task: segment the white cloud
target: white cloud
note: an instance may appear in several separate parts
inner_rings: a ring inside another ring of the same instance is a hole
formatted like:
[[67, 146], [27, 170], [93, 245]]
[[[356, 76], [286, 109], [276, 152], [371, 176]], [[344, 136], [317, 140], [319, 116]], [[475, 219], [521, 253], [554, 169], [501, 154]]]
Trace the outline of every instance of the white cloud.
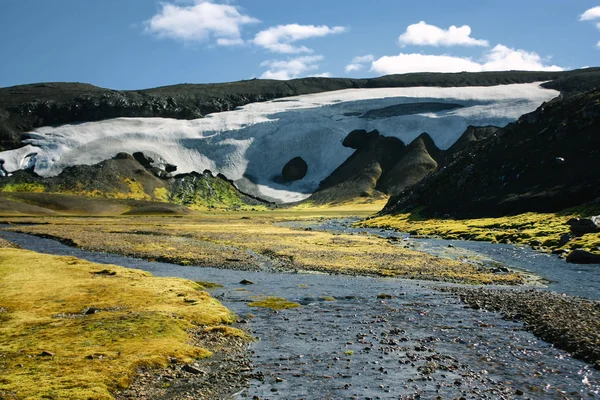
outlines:
[[600, 41], [599, 41], [596, 46], [596, 47], [600, 48]]
[[192, 5], [177, 5], [168, 3], [162, 4], [162, 10], [145, 22], [147, 32], [153, 33], [160, 37], [186, 41], [206, 41], [213, 37], [218, 45], [225, 46], [244, 44], [241, 38], [241, 26], [261, 22], [256, 18], [243, 14], [238, 7], [226, 4], [217, 4], [203, 0], [195, 0]]
[[332, 34], [344, 33], [348, 29], [341, 26], [330, 27], [325, 25], [320, 26], [310, 25], [289, 24], [287, 25], [280, 25], [271, 27], [256, 34], [253, 43], [273, 52], [287, 54], [310, 53], [313, 51], [305, 46], [296, 46], [292, 43], [310, 38], [321, 37]]
[[363, 69], [364, 69], [365, 65], [363, 64], [358, 64], [353, 63], [346, 65], [345, 70], [346, 73], [354, 72], [355, 71], [359, 71]]
[[479, 63], [474, 62], [469, 59], [444, 55], [440, 56], [436, 55], [410, 54], [401, 53], [396, 56], [385, 56], [373, 61], [371, 70], [382, 74], [392, 74], [418, 72], [450, 72], [473, 71], [480, 71], [481, 67]]
[[359, 64], [372, 62], [375, 58], [372, 54], [366, 54], [368, 55], [354, 57], [351, 62], [352, 63], [357, 63]]
[[424, 20], [416, 24], [409, 25], [406, 30], [398, 39], [401, 46], [411, 45], [430, 46], [479, 46], [488, 47], [490, 43], [486, 40], [481, 40], [470, 37], [471, 29], [467, 24], [461, 27], [451, 26], [447, 29], [443, 29], [436, 26], [427, 24]]
[[484, 58], [483, 71], [490, 71], [515, 70], [546, 71], [559, 71], [564, 69], [555, 65], [545, 65], [541, 56], [534, 52], [529, 52], [519, 49], [515, 50], [499, 44], [486, 54]]
[[345, 69], [346, 73], [363, 70], [365, 66], [364, 64], [372, 62], [375, 58], [373, 55], [369, 54], [367, 55], [354, 57], [351, 62], [350, 64], [346, 65]]
[[[269, 69], [262, 74], [260, 78], [267, 79], [288, 80], [307, 75], [308, 72], [318, 70], [319, 68], [318, 62], [325, 58], [321, 55], [317, 55], [313, 56], [306, 56], [298, 57], [287, 60], [268, 60], [261, 63], [261, 67], [268, 67]], [[312, 74], [310, 76], [316, 76], [318, 75]]]
[[600, 6], [596, 6], [585, 11], [580, 17], [580, 21], [587, 21], [589, 20], [600, 19]]
[[327, 78], [332, 76], [333, 75], [329, 72], [325, 72], [316, 74], [310, 75], [307, 76], [311, 77], [323, 77]]
[[518, 49], [512, 49], [501, 44], [486, 52], [480, 61], [475, 61], [470, 58], [457, 57], [449, 55], [400, 54], [396, 56], [384, 56], [372, 62], [371, 71], [383, 74], [389, 74], [419, 72], [470, 72], [516, 70], [549, 71], [559, 71], [564, 69], [555, 65], [546, 65], [541, 57], [536, 53]]
[[218, 38], [216, 42], [218, 46], [235, 46], [242, 45], [245, 43], [243, 39], [239, 38], [230, 39], [228, 38]]

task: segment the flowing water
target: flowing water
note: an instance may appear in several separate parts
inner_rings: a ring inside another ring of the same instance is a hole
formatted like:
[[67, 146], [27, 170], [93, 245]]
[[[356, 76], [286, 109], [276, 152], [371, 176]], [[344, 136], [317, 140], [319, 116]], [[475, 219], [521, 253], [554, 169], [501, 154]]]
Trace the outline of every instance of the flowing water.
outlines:
[[358, 228], [351, 225], [359, 219], [346, 218], [325, 220], [317, 223], [309, 221], [279, 223], [278, 225], [301, 229], [308, 228], [336, 233], [355, 234], [367, 234], [374, 235], [384, 238], [394, 238], [398, 240], [397, 245], [437, 256], [451, 258], [479, 263], [491, 267], [503, 266], [512, 269], [529, 272], [541, 277], [545, 284], [545, 289], [591, 299], [600, 299], [600, 265], [595, 264], [585, 265], [571, 264], [555, 255], [538, 252], [522, 245], [501, 244], [473, 241], [424, 238], [411, 238], [409, 234], [390, 230], [367, 228]]
[[[309, 274], [291, 274], [239, 271], [174, 265], [75, 249], [52, 240], [4, 231], [0, 235], [26, 248], [44, 253], [75, 256], [87, 260], [144, 269], [158, 276], [177, 276], [190, 279], [220, 283], [225, 287], [211, 290], [212, 294], [242, 318], [246, 328], [259, 340], [251, 345], [255, 375], [249, 387], [236, 398], [285, 399], [393, 399], [406, 398], [441, 399], [456, 398], [481, 399], [528, 398], [535, 399], [600, 398], [600, 374], [592, 368], [524, 331], [520, 323], [503, 320], [498, 314], [467, 308], [453, 296], [435, 291], [435, 284], [408, 280]], [[279, 296], [301, 304], [298, 308], [278, 311], [247, 306], [256, 296]], [[534, 262], [527, 252], [515, 249], [528, 264]], [[250, 285], [241, 285], [243, 278], [255, 283]]]

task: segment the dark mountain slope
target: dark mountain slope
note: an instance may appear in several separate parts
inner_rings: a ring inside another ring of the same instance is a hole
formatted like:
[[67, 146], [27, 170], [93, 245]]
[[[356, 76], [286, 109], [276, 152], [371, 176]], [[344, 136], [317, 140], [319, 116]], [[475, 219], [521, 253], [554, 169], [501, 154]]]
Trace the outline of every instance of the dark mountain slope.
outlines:
[[354, 130], [343, 140], [343, 146], [356, 149], [354, 153], [327, 178], [321, 182], [318, 190], [308, 200], [321, 204], [346, 201], [358, 197], [377, 197], [376, 186], [382, 175], [388, 171], [402, 155], [405, 147], [404, 143], [397, 138], [381, 136], [378, 131]]
[[383, 213], [397, 213], [418, 208], [426, 216], [450, 215], [460, 217], [499, 216], [529, 211], [550, 212], [585, 203], [600, 197], [600, 88], [550, 102], [485, 139], [460, 152], [446, 167], [426, 178], [422, 182], [391, 198]]
[[399, 193], [407, 187], [419, 182], [428, 175], [436, 170], [443, 157], [443, 152], [439, 150], [431, 138], [427, 133], [423, 133], [407, 146], [404, 150], [398, 161], [387, 171], [377, 184], [377, 189], [387, 194], [393, 195]]
[[215, 84], [184, 84], [144, 90], [124, 91], [111, 90], [80, 83], [44, 83], [0, 88], [0, 150], [19, 147], [24, 133], [38, 127], [99, 120], [120, 117], [165, 117], [183, 119], [196, 119], [210, 113], [229, 110], [250, 103], [297, 95], [352, 88], [402, 87], [417, 86], [491, 86], [503, 84], [566, 79], [584, 74], [585, 79], [576, 81], [564, 81], [559, 87], [574, 91], [594, 77], [600, 76], [600, 68], [563, 72], [527, 72], [519, 71], [451, 74], [423, 73], [387, 76], [371, 79], [308, 78], [287, 81], [255, 80]]

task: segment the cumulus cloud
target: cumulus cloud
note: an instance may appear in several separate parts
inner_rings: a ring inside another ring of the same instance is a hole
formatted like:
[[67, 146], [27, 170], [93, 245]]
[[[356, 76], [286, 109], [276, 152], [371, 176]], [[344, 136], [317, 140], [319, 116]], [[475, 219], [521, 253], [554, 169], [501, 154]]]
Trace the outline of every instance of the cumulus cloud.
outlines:
[[304, 53], [312, 53], [311, 49], [305, 46], [299, 46], [292, 44], [298, 41], [318, 37], [347, 32], [347, 28], [340, 26], [331, 27], [324, 25], [319, 26], [311, 25], [288, 24], [286, 25], [279, 25], [271, 27], [256, 34], [253, 43], [275, 53], [293, 54]]
[[580, 17], [580, 21], [587, 21], [596, 19], [600, 19], [600, 6], [596, 6], [585, 11]]
[[222, 46], [229, 46], [243, 44], [241, 36], [241, 28], [245, 25], [256, 23], [261, 21], [241, 12], [239, 7], [226, 4], [217, 4], [203, 0], [196, 0], [190, 5], [179, 5], [164, 3], [160, 11], [150, 19], [145, 22], [146, 31], [161, 37], [191, 42], [201, 42], [216, 38], [216, 44]]
[[349, 73], [354, 71], [358, 71], [364, 69], [365, 65], [366, 64], [372, 62], [375, 58], [373, 55], [369, 54], [368, 55], [360, 56], [355, 57], [352, 59], [350, 64], [346, 65], [345, 69], [346, 73]]
[[481, 60], [477, 61], [470, 58], [458, 57], [446, 55], [400, 54], [396, 56], [384, 56], [372, 62], [371, 70], [378, 73], [385, 74], [420, 72], [471, 72], [517, 70], [548, 71], [559, 71], [564, 69], [555, 65], [546, 65], [541, 57], [536, 53], [518, 49], [512, 49], [506, 46], [499, 44], [484, 54]]
[[355, 71], [359, 71], [363, 69], [364, 69], [365, 65], [363, 64], [356, 64], [353, 63], [346, 65], [345, 68], [346, 73], [354, 72]]
[[400, 35], [398, 39], [401, 46], [411, 45], [428, 46], [477, 46], [488, 47], [490, 43], [486, 40], [480, 40], [471, 37], [471, 28], [467, 25], [459, 27], [451, 26], [447, 29], [443, 29], [436, 26], [427, 24], [424, 20], [416, 24], [409, 25], [404, 33]]
[[[306, 76], [309, 72], [319, 70], [319, 64], [317, 63], [325, 58], [321, 55], [315, 55], [313, 56], [303, 56], [294, 58], [287, 60], [268, 60], [261, 63], [261, 67], [268, 67], [268, 70], [261, 75], [261, 78], [266, 79], [288, 80], [302, 76]], [[311, 76], [317, 76], [321, 74], [311, 74]]]

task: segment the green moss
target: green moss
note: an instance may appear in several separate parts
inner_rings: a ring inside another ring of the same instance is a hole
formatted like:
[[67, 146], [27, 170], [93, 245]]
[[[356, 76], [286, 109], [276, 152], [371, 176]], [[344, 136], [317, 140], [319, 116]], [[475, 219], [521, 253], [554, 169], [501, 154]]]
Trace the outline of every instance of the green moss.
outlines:
[[223, 286], [223, 285], [211, 282], [203, 281], [194, 281], [198, 284], [204, 288], [208, 289], [217, 288], [222, 288]]
[[37, 183], [16, 183], [14, 184], [8, 184], [2, 187], [1, 192], [32, 192], [41, 193], [46, 191], [44, 185]]
[[269, 297], [257, 297], [255, 301], [248, 304], [248, 306], [253, 307], [258, 307], [267, 308], [275, 310], [280, 310], [300, 307], [300, 304], [293, 302], [287, 300], [283, 298], [277, 297], [267, 296]]
[[[585, 217], [600, 214], [600, 205], [596, 203], [592, 203], [569, 209], [556, 213], [526, 213], [512, 216], [488, 218], [466, 219], [444, 219], [424, 218], [417, 211], [409, 214], [386, 215], [360, 222], [356, 225], [362, 227], [395, 229], [399, 231], [408, 232], [413, 235], [432, 236], [439, 236], [445, 239], [458, 239], [506, 243], [515, 243], [536, 246], [541, 245], [548, 248], [559, 248], [560, 238], [563, 234], [569, 233], [568, 219], [579, 217]], [[571, 249], [576, 248], [583, 248], [593, 251], [600, 246], [600, 234], [586, 234], [567, 243], [562, 247]]]
[[186, 177], [176, 182], [173, 187], [172, 192], [168, 198], [171, 202], [189, 207], [193, 209], [222, 208], [242, 207], [247, 204], [242, 197], [241, 193], [229, 182], [206, 173], [201, 175], [194, 174]]

